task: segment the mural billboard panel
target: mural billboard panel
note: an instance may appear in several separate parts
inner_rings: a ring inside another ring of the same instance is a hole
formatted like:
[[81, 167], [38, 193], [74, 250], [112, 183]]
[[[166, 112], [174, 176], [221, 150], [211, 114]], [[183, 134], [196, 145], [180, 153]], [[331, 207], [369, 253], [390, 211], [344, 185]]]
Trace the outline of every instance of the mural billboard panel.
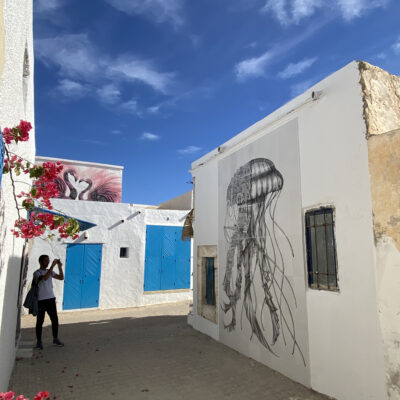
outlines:
[[[74, 200], [77, 201], [81, 200], [107, 202], [121, 202], [122, 188], [122, 167], [111, 168], [113, 166], [105, 166], [81, 163], [77, 163], [61, 161], [64, 168], [55, 180], [59, 193], [57, 198]], [[48, 159], [42, 158], [37, 158], [37, 163], [48, 161]]]

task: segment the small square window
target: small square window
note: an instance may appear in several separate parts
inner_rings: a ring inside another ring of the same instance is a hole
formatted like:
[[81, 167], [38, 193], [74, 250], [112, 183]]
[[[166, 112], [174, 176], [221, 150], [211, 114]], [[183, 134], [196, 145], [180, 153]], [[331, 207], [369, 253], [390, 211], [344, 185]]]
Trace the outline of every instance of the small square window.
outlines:
[[128, 258], [128, 248], [124, 247], [121, 247], [120, 250], [120, 258]]
[[307, 258], [308, 283], [310, 288], [338, 291], [337, 265], [336, 246], [334, 232], [334, 209], [331, 207], [322, 207], [314, 210], [307, 211], [305, 215], [306, 233]]

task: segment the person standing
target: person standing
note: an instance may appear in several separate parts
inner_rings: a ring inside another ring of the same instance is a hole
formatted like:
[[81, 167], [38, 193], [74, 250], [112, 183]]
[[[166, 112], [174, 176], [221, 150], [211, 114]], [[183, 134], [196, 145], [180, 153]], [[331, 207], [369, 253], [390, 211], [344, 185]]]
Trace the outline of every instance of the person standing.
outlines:
[[[56, 304], [56, 300], [53, 289], [52, 279], [63, 280], [64, 278], [61, 261], [58, 259], [54, 259], [49, 269], [47, 269], [50, 263], [50, 259], [48, 255], [40, 255], [39, 260], [40, 268], [33, 273], [33, 278], [38, 285], [38, 311], [36, 325], [36, 335], [37, 341], [36, 348], [42, 350], [43, 350], [42, 337], [42, 328], [46, 311], [49, 316], [51, 321], [53, 338], [53, 344], [60, 347], [65, 345], [58, 338], [58, 327], [59, 325]], [[58, 275], [53, 270], [56, 265], [58, 265]]]

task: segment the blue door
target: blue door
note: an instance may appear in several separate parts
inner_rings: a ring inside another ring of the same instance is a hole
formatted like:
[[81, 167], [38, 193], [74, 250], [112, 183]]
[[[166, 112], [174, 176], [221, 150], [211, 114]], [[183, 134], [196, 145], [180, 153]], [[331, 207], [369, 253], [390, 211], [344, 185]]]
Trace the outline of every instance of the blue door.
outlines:
[[190, 260], [191, 254], [190, 241], [181, 241], [182, 227], [158, 226], [148, 225], [146, 231], [145, 273], [144, 280], [144, 291], [184, 289], [190, 288]]
[[67, 249], [64, 290], [63, 307], [64, 310], [72, 309], [89, 308], [98, 307], [99, 298], [100, 278], [101, 268], [102, 248], [102, 244], [68, 244]]

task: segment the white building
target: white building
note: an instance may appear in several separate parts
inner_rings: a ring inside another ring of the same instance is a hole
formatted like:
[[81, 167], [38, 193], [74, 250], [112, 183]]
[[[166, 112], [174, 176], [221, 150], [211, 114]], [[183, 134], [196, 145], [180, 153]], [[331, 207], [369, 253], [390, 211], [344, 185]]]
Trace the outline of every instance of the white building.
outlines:
[[[33, 77], [32, 11], [32, 0], [18, 0], [8, 1], [0, 0], [0, 128], [16, 126], [21, 119], [29, 121], [34, 126]], [[0, 203], [0, 392], [7, 391], [8, 382], [14, 365], [16, 342], [18, 334], [18, 314], [20, 275], [23, 262], [22, 258], [24, 241], [13, 236], [10, 231], [17, 217], [17, 212], [9, 175], [4, 175], [1, 182]], [[33, 162], [35, 154], [35, 148], [34, 129], [31, 129], [29, 142], [21, 142], [14, 146], [9, 145], [9, 150]], [[16, 192], [26, 190], [26, 186], [16, 182]], [[27, 179], [21, 175], [18, 180], [23, 181]]]
[[363, 62], [352, 62], [279, 109], [192, 164], [194, 183], [194, 309], [188, 320], [193, 327], [304, 385], [340, 400], [366, 400], [400, 399], [400, 322], [398, 315], [400, 308], [400, 78]]
[[[93, 308], [104, 309], [141, 306], [192, 299], [191, 272], [191, 241], [181, 241], [182, 227], [191, 207], [191, 196], [186, 194], [163, 204], [158, 207], [133, 204], [120, 203], [122, 188], [122, 167], [111, 165], [65, 160], [60, 160], [64, 167], [57, 181], [60, 189], [60, 198], [51, 200], [55, 211], [96, 225], [80, 233], [80, 237], [75, 240], [45, 240], [39, 237], [33, 240], [27, 277], [29, 283], [34, 271], [39, 268], [38, 259], [41, 254], [47, 254], [52, 258], [60, 258], [64, 264], [65, 274], [65, 282], [53, 281], [58, 311], [66, 311]], [[36, 162], [40, 163], [51, 159], [37, 156]]]

